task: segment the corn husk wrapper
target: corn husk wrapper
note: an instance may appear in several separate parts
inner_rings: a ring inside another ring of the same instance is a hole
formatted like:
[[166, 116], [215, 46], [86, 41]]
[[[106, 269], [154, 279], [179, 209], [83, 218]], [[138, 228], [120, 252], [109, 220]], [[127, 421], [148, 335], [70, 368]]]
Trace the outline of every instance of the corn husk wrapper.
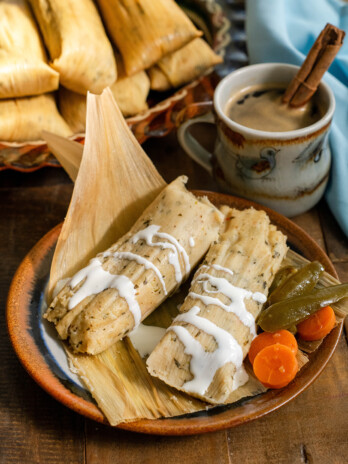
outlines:
[[[100, 353], [134, 329], [138, 317], [142, 320], [162, 303], [188, 276], [187, 266], [194, 268], [202, 258], [213, 241], [217, 239], [220, 227], [224, 217], [206, 198], [198, 199], [185, 188], [187, 177], [180, 176], [163, 189], [153, 202], [143, 212], [129, 231], [96, 259], [100, 267], [98, 273], [106, 271], [107, 275], [122, 276], [133, 289], [137, 308], [134, 314], [134, 304], [130, 305], [122, 296], [121, 289], [111, 287], [83, 296], [79, 303], [69, 309], [69, 302], [87, 288], [81, 280], [79, 284], [66, 283], [52, 302], [45, 314], [45, 318], [54, 323], [61, 339], [69, 339], [69, 344], [75, 351], [93, 354]], [[154, 235], [155, 244], [151, 245], [142, 240], [133, 244], [132, 239], [137, 234], [152, 227], [159, 228], [159, 234], [168, 234], [180, 244], [188, 262], [184, 261], [182, 251], [177, 251], [177, 265], [173, 265], [173, 249], [164, 249], [156, 244], [156, 240], [163, 241], [160, 236]], [[195, 246], [190, 246], [190, 240], [194, 240]]]
[[[247, 356], [253, 337], [253, 332], [233, 311], [229, 312], [219, 306], [219, 303], [230, 304], [230, 298], [215, 289], [206, 277], [207, 275], [219, 285], [224, 282], [249, 291], [267, 295], [275, 273], [279, 270], [282, 261], [287, 252], [286, 237], [271, 224], [266, 213], [252, 208], [241, 211], [225, 207], [223, 209], [226, 216], [225, 228], [220, 234], [219, 240], [212, 244], [201, 266], [196, 273], [190, 287], [190, 291], [180, 309], [182, 315], [194, 308], [199, 308], [199, 320], [208, 320], [233, 337], [241, 348], [242, 354], [241, 360]], [[150, 374], [161, 379], [169, 385], [183, 391], [187, 391], [186, 383], [194, 379], [191, 370], [191, 356], [187, 354], [185, 346], [175, 329], [179, 327], [191, 338], [200, 344], [206, 353], [214, 353], [218, 348], [215, 338], [189, 322], [175, 319], [171, 325], [172, 329], [167, 332], [148, 358], [147, 364]], [[222, 404], [229, 401], [229, 396], [235, 388], [235, 379], [238, 375], [239, 366], [230, 361], [219, 368], [201, 393], [193, 389], [192, 395], [214, 404]], [[252, 298], [244, 298], [245, 310], [256, 319], [263, 305]], [[220, 269], [214, 269], [215, 264], [233, 272], [233, 275]], [[212, 299], [206, 304], [199, 297]], [[209, 369], [209, 364], [202, 367], [206, 373]]]
[[[124, 117], [129, 117], [140, 113], [148, 108], [146, 100], [150, 89], [150, 81], [148, 76], [144, 70], [129, 77], [125, 75], [122, 59], [118, 59], [118, 80], [109, 87]], [[74, 133], [84, 133], [86, 126], [86, 97], [64, 88], [60, 86], [59, 93], [59, 108], [62, 115]]]
[[[115, 108], [110, 92], [105, 92], [101, 97], [94, 97], [88, 111], [91, 122], [87, 129], [87, 139], [93, 137], [87, 145], [89, 154], [83, 161], [81, 167], [84, 171], [77, 183], [81, 196], [80, 205], [75, 205], [75, 212], [79, 213], [78, 208], [88, 208], [83, 200], [85, 193], [90, 194], [88, 183], [82, 184], [83, 177], [88, 178], [91, 169], [96, 169], [101, 150], [108, 148], [107, 153], [119, 152], [115, 159], [105, 159], [105, 180], [92, 190], [106, 200], [110, 200], [109, 191], [113, 188], [114, 197], [122, 200], [118, 208], [100, 210], [92, 203], [88, 204], [89, 215], [79, 214], [76, 223], [71, 217], [65, 228], [66, 235], [71, 230], [73, 237], [68, 247], [65, 240], [59, 240], [51, 276], [55, 280], [62, 278], [62, 273], [57, 265], [60, 261], [59, 255], [73, 250], [80, 240], [86, 240], [86, 246], [98, 250], [92, 237], [84, 235], [83, 230], [86, 221], [91, 225], [99, 219], [111, 223], [114, 214], [119, 217], [118, 225], [124, 229], [118, 231], [119, 236], [129, 228], [128, 220], [133, 220], [140, 214], [134, 207], [135, 200], [141, 210], [146, 207], [165, 184], [130, 132]], [[207, 409], [207, 404], [169, 387], [157, 379], [153, 379], [147, 372], [144, 362], [126, 339], [119, 342], [101, 354], [95, 356], [77, 355], [66, 349], [68, 357], [75, 371], [77, 371], [111, 425], [147, 418], [171, 417]], [[182, 289], [180, 293], [174, 295], [146, 319], [144, 323], [167, 328], [177, 313], [177, 306], [183, 302], [187, 289]], [[252, 375], [247, 362], [246, 367], [250, 376], [249, 381], [230, 395], [228, 402], [232, 403], [240, 399], [256, 395], [267, 390]], [[283, 265], [293, 263], [298, 266], [308, 261], [290, 250]], [[125, 176], [119, 178], [119, 182], [114, 182], [113, 177], [106, 174], [114, 168], [121, 169], [124, 162], [127, 166]], [[323, 285], [331, 285], [338, 282], [326, 273], [321, 280]], [[67, 262], [67, 267], [73, 267], [78, 257], [65, 254], [66, 261], [72, 260], [72, 266]], [[298, 359], [300, 368], [308, 360], [303, 354], [299, 353]], [[51, 146], [56, 154], [62, 147], [56, 151], [56, 137], [51, 137]], [[80, 229], [81, 239], [78, 233], [79, 216], [84, 220]], [[120, 148], [112, 135], [113, 131], [117, 132]], [[124, 206], [129, 212], [129, 218], [122, 214]], [[68, 152], [68, 145], [72, 143], [68, 141], [64, 147]], [[140, 163], [142, 169], [133, 169]], [[98, 134], [99, 123], [103, 129]], [[92, 156], [96, 149], [96, 157]]]
[[60, 115], [57, 109], [54, 96], [50, 94], [30, 97], [10, 100], [0, 100], [0, 140], [19, 142], [41, 140], [41, 131], [45, 130], [50, 131], [65, 137], [72, 135], [72, 131]]
[[87, 118], [87, 131], [84, 149], [84, 155], [79, 170], [79, 174], [75, 184], [74, 192], [56, 248], [52, 263], [48, 290], [50, 295], [58, 281], [74, 274], [88, 263], [91, 258], [111, 245], [129, 230], [135, 220], [166, 185], [164, 181], [130, 131], [114, 100], [110, 89], [106, 89], [100, 98], [90, 94]]
[[59, 74], [47, 65], [44, 48], [39, 33], [27, 3], [23, 0], [4, 0], [0, 2], [0, 98], [3, 99], [36, 95], [52, 91], [58, 88], [59, 80]]
[[83, 151], [83, 145], [75, 141], [67, 139], [47, 131], [42, 131], [42, 137], [47, 143], [49, 150], [53, 153], [69, 176], [74, 183], [77, 177], [80, 164], [82, 159]]
[[157, 62], [156, 65], [149, 69], [148, 72], [150, 78], [152, 90], [163, 91], [186, 84], [204, 74], [214, 66], [222, 62], [222, 58], [214, 52], [208, 44], [202, 39], [198, 38], [176, 51], [167, 55]]
[[97, 0], [108, 32], [121, 54], [124, 62], [127, 75], [132, 75], [153, 65], [165, 55], [178, 49], [193, 39], [202, 35], [195, 27], [187, 16], [173, 0]]
[[112, 84], [117, 79], [117, 70], [112, 47], [107, 37], [101, 20], [97, 10], [92, 0], [29, 0], [39, 25], [52, 61], [51, 64], [52, 68], [59, 72], [61, 84], [67, 88], [81, 94], [86, 94], [88, 90], [98, 94], [106, 87]]

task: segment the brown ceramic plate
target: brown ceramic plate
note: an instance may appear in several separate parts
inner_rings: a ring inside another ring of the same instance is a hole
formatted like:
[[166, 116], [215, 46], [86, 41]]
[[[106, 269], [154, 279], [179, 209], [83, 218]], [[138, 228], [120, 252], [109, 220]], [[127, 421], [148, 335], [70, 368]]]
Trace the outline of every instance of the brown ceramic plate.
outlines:
[[[101, 422], [108, 423], [89, 394], [64, 364], [66, 359], [57, 341], [50, 338], [49, 329], [43, 327], [42, 310], [42, 303], [54, 249], [61, 228], [59, 224], [43, 237], [28, 254], [19, 267], [13, 279], [10, 289], [7, 306], [7, 318], [9, 333], [13, 346], [24, 367], [37, 383], [53, 397], [71, 409], [91, 419]], [[333, 354], [342, 330], [342, 323], [326, 337], [318, 350], [310, 356], [310, 360], [291, 384], [280, 390], [270, 390], [263, 394], [243, 400], [231, 405], [215, 407], [210, 410], [174, 418], [154, 420], [141, 420], [126, 424], [119, 424], [120, 428], [143, 433], [167, 435], [181, 435], [203, 433], [233, 427], [265, 415], [277, 409], [293, 399], [308, 387], [320, 374]], [[337, 277], [334, 267], [325, 253], [304, 231], [288, 219], [273, 211], [244, 199], [218, 193], [195, 191], [199, 195], [206, 194], [215, 205], [225, 204], [242, 210], [251, 206], [266, 211], [275, 225], [287, 235], [289, 246], [310, 260], [319, 260], [329, 273]]]
[[[239, 0], [178, 0], [179, 4], [203, 32], [205, 37], [216, 53], [224, 58], [224, 63], [216, 67], [214, 72], [192, 82], [182, 88], [167, 92], [151, 92], [148, 99], [149, 110], [127, 120], [128, 124], [138, 141], [142, 143], [149, 138], [165, 136], [175, 128], [177, 116], [188, 104], [195, 102], [211, 101], [215, 87], [220, 78], [237, 68], [247, 63], [244, 24], [244, 6]], [[46, 166], [55, 167], [60, 167], [59, 163], [49, 151], [45, 142], [41, 141], [18, 143], [0, 141], [0, 171], [8, 169], [24, 172], [31, 172]], [[84, 134], [78, 134], [72, 138], [79, 142], [84, 142]]]

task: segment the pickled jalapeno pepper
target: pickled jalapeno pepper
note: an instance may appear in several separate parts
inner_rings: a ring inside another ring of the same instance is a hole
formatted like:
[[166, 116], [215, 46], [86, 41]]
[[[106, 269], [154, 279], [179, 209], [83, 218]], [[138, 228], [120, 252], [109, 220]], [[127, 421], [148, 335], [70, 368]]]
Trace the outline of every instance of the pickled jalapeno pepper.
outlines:
[[286, 299], [273, 304], [261, 313], [258, 320], [258, 324], [264, 331], [273, 332], [282, 329], [288, 329], [309, 317], [312, 314], [322, 307], [330, 305], [348, 296], [348, 284], [343, 284], [321, 288], [312, 293]]
[[282, 268], [276, 273], [272, 283], [269, 289], [269, 294], [273, 293], [275, 289], [276, 289], [283, 285], [287, 280], [290, 277], [297, 272], [297, 269], [293, 266], [288, 265]]
[[316, 285], [324, 271], [324, 267], [319, 262], [315, 261], [304, 266], [295, 273], [289, 276], [282, 285], [278, 286], [268, 297], [268, 305], [270, 306], [282, 300], [310, 293]]

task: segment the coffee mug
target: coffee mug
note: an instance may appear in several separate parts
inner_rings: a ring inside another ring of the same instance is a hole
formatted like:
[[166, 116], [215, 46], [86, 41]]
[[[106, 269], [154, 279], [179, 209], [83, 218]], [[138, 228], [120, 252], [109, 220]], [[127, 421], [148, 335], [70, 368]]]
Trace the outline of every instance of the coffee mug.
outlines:
[[[317, 91], [318, 99], [325, 112], [318, 121], [306, 127], [285, 132], [269, 132], [248, 128], [230, 119], [225, 112], [226, 103], [233, 95], [250, 86], [271, 83], [278, 83], [286, 86], [298, 71], [298, 66], [276, 63], [267, 63], [247, 66], [233, 72], [220, 81], [215, 91], [213, 102], [190, 104], [181, 116], [178, 131], [179, 143], [189, 156], [214, 176], [224, 191], [253, 200], [271, 208], [289, 217], [305, 212], [316, 204], [323, 195], [329, 176], [331, 156], [328, 140], [328, 134], [335, 107], [334, 95], [326, 83], [321, 82]], [[213, 153], [208, 152], [191, 134], [189, 130], [190, 126], [201, 122], [216, 124], [217, 136]]]

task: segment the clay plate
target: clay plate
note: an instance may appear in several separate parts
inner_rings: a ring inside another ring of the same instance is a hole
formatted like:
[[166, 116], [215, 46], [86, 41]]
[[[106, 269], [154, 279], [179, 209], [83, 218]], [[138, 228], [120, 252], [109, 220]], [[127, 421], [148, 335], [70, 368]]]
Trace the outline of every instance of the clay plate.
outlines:
[[[87, 391], [75, 380], [69, 370], [62, 368], [60, 358], [46, 343], [43, 338], [42, 303], [54, 249], [62, 226], [58, 225], [44, 236], [25, 257], [14, 276], [10, 289], [7, 306], [7, 319], [10, 338], [14, 348], [23, 366], [39, 385], [62, 404], [83, 415], [99, 422], [108, 423]], [[342, 323], [326, 337], [318, 350], [310, 356], [310, 360], [291, 384], [280, 390], [270, 390], [263, 394], [228, 405], [213, 408], [208, 411], [168, 419], [144, 420], [118, 425], [123, 429], [150, 434], [171, 435], [185, 435], [209, 432], [236, 426], [263, 416], [277, 409], [293, 399], [308, 387], [320, 374], [333, 354], [342, 331]], [[288, 219], [273, 211], [244, 199], [218, 193], [195, 191], [199, 195], [205, 194], [216, 205], [226, 204], [239, 209], [244, 209], [252, 206], [266, 211], [272, 222], [287, 235], [289, 246], [310, 260], [319, 260], [329, 273], [338, 277], [332, 263], [320, 247], [300, 228]]]

